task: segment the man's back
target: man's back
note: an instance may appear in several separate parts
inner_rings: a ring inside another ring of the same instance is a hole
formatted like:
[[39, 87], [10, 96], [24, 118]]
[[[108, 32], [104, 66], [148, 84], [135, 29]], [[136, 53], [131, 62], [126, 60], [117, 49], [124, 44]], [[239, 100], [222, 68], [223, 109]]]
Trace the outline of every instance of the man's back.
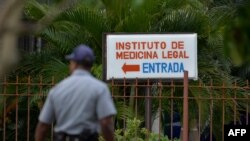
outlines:
[[52, 88], [48, 95], [45, 103], [39, 117], [39, 121], [37, 125], [35, 137], [35, 141], [45, 141], [48, 131], [51, 125], [55, 121], [56, 125], [54, 130], [55, 132], [54, 137], [54, 141], [76, 140], [81, 141], [94, 141], [98, 140], [98, 134], [101, 130], [103, 136], [105, 140], [110, 141], [114, 141], [114, 133], [113, 118], [112, 116], [116, 114], [116, 110], [108, 88], [106, 84], [96, 79], [90, 75], [90, 72], [94, 62], [95, 56], [92, 49], [85, 45], [81, 44], [74, 49], [72, 53], [66, 56], [66, 59], [69, 60], [69, 70], [72, 75], [67, 78]]
[[[81, 133], [85, 129], [89, 129], [93, 132], [99, 132], [100, 130], [98, 121], [103, 117], [116, 114], [116, 110], [115, 109], [108, 89], [106, 85], [102, 82], [96, 79], [90, 75], [87, 71], [81, 70], [76, 70], [72, 75], [61, 82], [50, 91], [48, 98], [51, 103], [47, 102], [45, 105], [45, 107], [40, 116], [38, 120], [45, 122], [51, 122], [52, 119], [46, 119], [49, 114], [55, 114], [51, 116], [56, 120], [55, 132], [64, 132], [68, 134], [77, 134]], [[46, 111], [46, 105], [53, 107], [53, 111]]]

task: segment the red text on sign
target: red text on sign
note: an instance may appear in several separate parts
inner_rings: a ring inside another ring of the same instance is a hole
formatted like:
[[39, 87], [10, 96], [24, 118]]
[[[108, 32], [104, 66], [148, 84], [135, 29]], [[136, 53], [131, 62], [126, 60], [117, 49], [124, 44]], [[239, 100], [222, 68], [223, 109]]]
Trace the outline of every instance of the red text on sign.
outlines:
[[140, 50], [155, 49], [165, 49], [167, 47], [167, 43], [163, 41], [162, 42], [158, 41], [150, 42], [138, 42], [134, 41], [132, 42], [116, 42], [116, 50]]
[[171, 44], [172, 49], [184, 49], [184, 41], [180, 41], [176, 42], [178, 41], [173, 41]]

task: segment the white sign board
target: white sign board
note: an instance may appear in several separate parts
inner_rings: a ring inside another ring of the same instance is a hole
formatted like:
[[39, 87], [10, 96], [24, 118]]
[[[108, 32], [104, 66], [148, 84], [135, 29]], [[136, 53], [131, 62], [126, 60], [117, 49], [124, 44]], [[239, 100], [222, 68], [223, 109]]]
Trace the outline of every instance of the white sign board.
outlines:
[[105, 39], [106, 59], [105, 57], [106, 73], [106, 80], [117, 79], [124, 79], [122, 78], [131, 79], [145, 79], [149, 78], [154, 79], [160, 78], [165, 79], [180, 79], [184, 77], [184, 70], [189, 71], [189, 79], [197, 79], [198, 75], [197, 64], [197, 33], [192, 33], [190, 34], [107, 34]]

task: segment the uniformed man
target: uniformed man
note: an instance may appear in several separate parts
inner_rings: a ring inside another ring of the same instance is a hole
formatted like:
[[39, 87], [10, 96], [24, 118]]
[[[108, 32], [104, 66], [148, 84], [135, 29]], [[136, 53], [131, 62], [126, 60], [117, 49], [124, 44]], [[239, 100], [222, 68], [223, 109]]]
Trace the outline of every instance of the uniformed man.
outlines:
[[53, 122], [55, 121], [54, 136], [54, 141], [98, 141], [98, 134], [101, 129], [104, 139], [108, 141], [113, 141], [114, 139], [113, 123], [112, 116], [116, 114], [116, 110], [113, 103], [109, 90], [106, 84], [98, 80], [91, 76], [90, 71], [94, 61], [94, 54], [91, 48], [90, 48], [85, 45], [80, 45], [75, 48], [72, 54], [66, 56], [66, 59], [70, 60], [70, 69], [71, 75], [52, 88], [49, 93], [45, 103], [39, 117], [39, 122], [36, 129], [35, 140], [38, 141], [44, 141], [47, 133]]

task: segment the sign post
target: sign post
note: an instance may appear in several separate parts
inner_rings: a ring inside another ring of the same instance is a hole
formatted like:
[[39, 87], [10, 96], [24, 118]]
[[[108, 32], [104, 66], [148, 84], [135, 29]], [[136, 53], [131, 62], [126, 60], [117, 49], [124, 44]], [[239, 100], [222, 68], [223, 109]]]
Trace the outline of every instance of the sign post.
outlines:
[[[145, 93], [145, 107], [146, 127], [150, 130], [151, 128], [152, 104], [151, 104], [149, 79], [153, 79], [155, 80], [160, 79], [164, 80], [171, 79], [184, 79], [185, 83], [184, 94], [184, 119], [187, 121], [184, 121], [184, 130], [183, 135], [187, 140], [188, 132], [188, 79], [196, 80], [198, 78], [197, 57], [197, 33], [179, 34], [148, 34], [105, 34], [103, 42], [104, 42], [103, 54], [104, 60], [103, 58], [104, 75], [103, 73], [104, 80], [109, 81], [114, 79], [118, 80], [127, 79], [135, 79], [140, 81], [147, 80], [147, 86]], [[183, 78], [185, 73], [185, 79]]]
[[133, 79], [137, 78], [140, 80], [149, 78], [152, 79], [182, 79], [184, 76], [184, 70], [189, 71], [189, 79], [197, 79], [198, 74], [197, 69], [197, 33], [191, 33], [189, 34], [106, 34], [104, 39], [105, 45], [104, 49], [105, 51], [104, 68], [107, 72], [104, 74], [105, 80], [118, 79]]

